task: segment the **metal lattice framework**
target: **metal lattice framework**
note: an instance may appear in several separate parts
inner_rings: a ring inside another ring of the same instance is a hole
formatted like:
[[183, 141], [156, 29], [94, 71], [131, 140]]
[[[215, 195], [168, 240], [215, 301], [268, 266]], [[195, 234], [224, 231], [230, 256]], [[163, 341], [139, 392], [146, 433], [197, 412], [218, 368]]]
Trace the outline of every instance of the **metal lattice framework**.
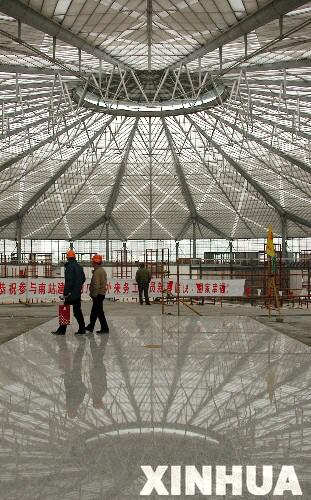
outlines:
[[0, 89], [1, 109], [0, 132], [0, 237], [15, 238], [17, 233], [26, 238], [99, 239], [108, 225], [110, 239], [176, 239], [191, 237], [194, 225], [198, 228], [197, 235], [203, 238], [263, 238], [270, 222], [279, 236], [285, 226], [289, 237], [309, 236], [311, 232], [311, 174], [310, 139], [311, 100], [309, 90], [311, 79], [310, 35], [311, 4], [301, 0], [238, 0], [177, 2], [157, 0], [84, 1], [70, 0], [36, 1], [0, 0]]

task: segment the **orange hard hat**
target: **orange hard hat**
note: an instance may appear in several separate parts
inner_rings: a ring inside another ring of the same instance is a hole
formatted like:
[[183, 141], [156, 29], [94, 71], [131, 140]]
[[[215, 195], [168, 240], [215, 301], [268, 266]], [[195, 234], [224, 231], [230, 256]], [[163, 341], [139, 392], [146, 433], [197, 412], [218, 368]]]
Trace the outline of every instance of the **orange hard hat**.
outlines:
[[75, 258], [76, 256], [76, 254], [74, 250], [72, 249], [68, 249], [67, 254], [67, 258]]
[[99, 264], [101, 264], [103, 260], [102, 256], [98, 254], [94, 255], [92, 258], [92, 262]]

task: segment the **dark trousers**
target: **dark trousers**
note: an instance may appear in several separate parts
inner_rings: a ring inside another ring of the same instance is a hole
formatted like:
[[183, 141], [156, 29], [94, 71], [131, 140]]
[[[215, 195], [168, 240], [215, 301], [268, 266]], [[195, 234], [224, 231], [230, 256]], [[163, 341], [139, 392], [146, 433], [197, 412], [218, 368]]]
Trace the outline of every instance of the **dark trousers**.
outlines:
[[138, 286], [139, 296], [139, 300], [140, 304], [143, 304], [143, 293], [144, 295], [144, 296], [146, 304], [148, 304], [150, 303], [148, 294], [149, 290], [149, 283], [139, 283]]
[[[83, 315], [81, 308], [81, 298], [80, 298], [73, 300], [69, 301], [65, 300], [64, 305], [72, 305], [73, 307], [73, 313], [78, 323], [79, 327], [79, 331], [84, 331], [85, 329], [85, 323]], [[65, 333], [66, 331], [67, 325], [59, 325], [58, 331]]]
[[97, 319], [99, 319], [100, 324], [101, 326], [101, 330], [107, 330], [109, 329], [103, 309], [103, 302], [105, 298], [105, 295], [100, 295], [100, 294], [95, 297], [92, 297], [93, 304], [90, 316], [90, 326], [93, 330]]

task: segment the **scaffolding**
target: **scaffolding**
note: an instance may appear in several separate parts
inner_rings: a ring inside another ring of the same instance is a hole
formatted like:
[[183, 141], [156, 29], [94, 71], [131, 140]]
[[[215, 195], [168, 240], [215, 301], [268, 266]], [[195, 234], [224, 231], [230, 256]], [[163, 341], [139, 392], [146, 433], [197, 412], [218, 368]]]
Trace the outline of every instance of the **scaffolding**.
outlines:
[[17, 254], [13, 252], [10, 255], [0, 254], [0, 277], [38, 277], [43, 277], [47, 278], [52, 277], [53, 273], [52, 258], [52, 253], [29, 253], [25, 252], [21, 253], [21, 262], [18, 263]]
[[122, 279], [132, 279], [133, 275], [133, 267], [138, 267], [133, 261], [132, 255], [132, 251], [124, 247], [120, 250], [114, 250], [112, 253], [112, 277]]
[[169, 277], [170, 273], [170, 251], [167, 247], [160, 250], [156, 249], [146, 249], [145, 254], [145, 264], [146, 268], [150, 271], [151, 277], [156, 278], [162, 278]]

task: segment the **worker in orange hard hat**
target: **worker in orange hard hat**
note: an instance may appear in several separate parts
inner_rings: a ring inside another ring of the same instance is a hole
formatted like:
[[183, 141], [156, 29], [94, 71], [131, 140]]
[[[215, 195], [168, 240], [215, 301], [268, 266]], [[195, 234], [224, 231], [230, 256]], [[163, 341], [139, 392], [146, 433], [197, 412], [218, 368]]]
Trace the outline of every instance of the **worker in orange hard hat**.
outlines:
[[76, 258], [76, 254], [74, 250], [70, 248], [71, 249], [68, 249], [66, 254], [67, 256], [68, 261], [70, 259], [74, 259]]
[[93, 303], [91, 312], [90, 317], [90, 322], [85, 329], [89, 332], [93, 332], [95, 325], [97, 319], [99, 319], [101, 327], [97, 332], [99, 334], [109, 333], [109, 329], [103, 309], [103, 302], [105, 298], [106, 291], [107, 285], [107, 275], [105, 270], [102, 266], [103, 259], [101, 255], [97, 254], [92, 257], [93, 272], [90, 287], [90, 295], [92, 299]]
[[[71, 247], [67, 252], [67, 261], [65, 265], [65, 272], [64, 276], [65, 280], [63, 296], [65, 300], [64, 304], [73, 305], [73, 313], [78, 323], [79, 328], [76, 334], [81, 335], [85, 334], [85, 324], [83, 314], [81, 308], [81, 296], [83, 283], [85, 282], [85, 275], [83, 270], [79, 263], [76, 260], [76, 253]], [[59, 325], [58, 330], [51, 332], [56, 335], [65, 335], [67, 325]]]

